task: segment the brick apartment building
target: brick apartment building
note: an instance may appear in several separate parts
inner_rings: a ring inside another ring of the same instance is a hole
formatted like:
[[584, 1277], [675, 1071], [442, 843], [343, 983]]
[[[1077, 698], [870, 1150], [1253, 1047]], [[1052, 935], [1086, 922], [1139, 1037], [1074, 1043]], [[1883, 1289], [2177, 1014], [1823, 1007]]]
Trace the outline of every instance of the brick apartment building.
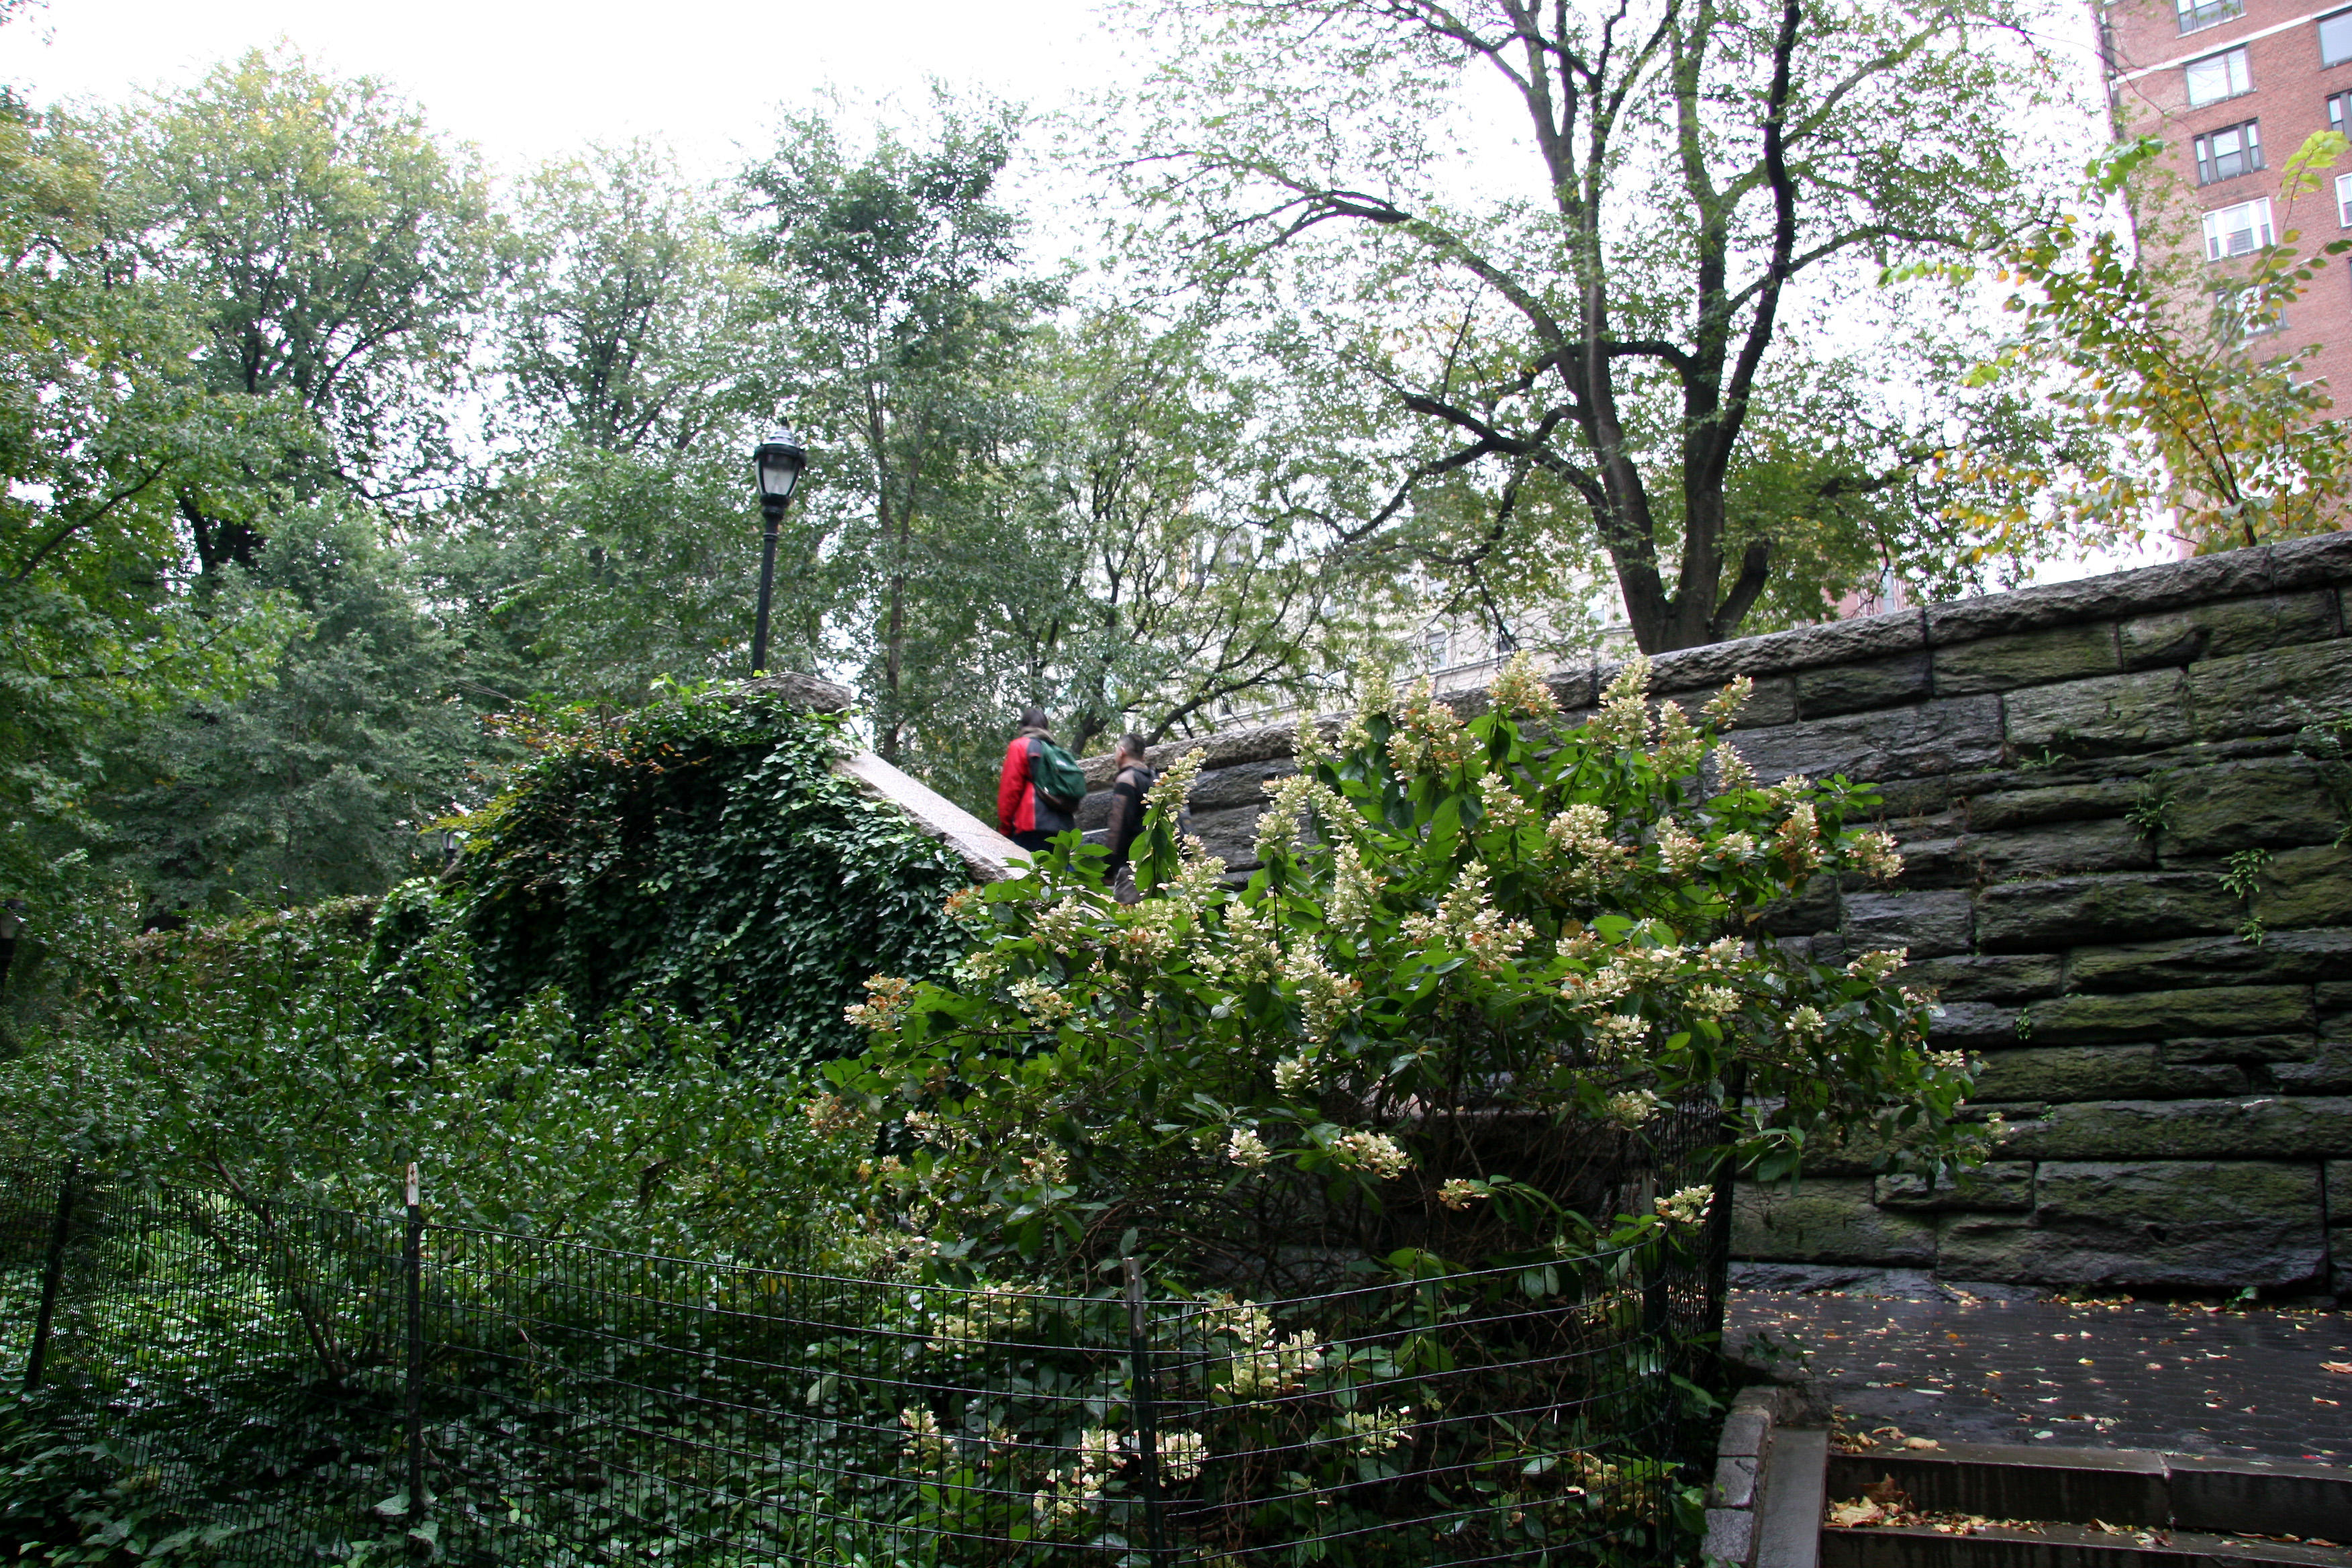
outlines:
[[[2280, 172], [2312, 132], [2332, 129], [2352, 135], [2352, 4], [2340, 0], [2315, 6], [2306, 0], [2104, 0], [2096, 5], [2110, 101], [2119, 134], [2158, 134], [2169, 143], [2166, 153], [2201, 220], [2189, 237], [2216, 264], [2272, 241], [2291, 227], [2307, 247], [2352, 229], [2352, 158], [2338, 163], [2316, 194], [2298, 200], [2290, 216], [2280, 201]], [[2284, 342], [2323, 345], [2311, 369], [2326, 379], [2341, 410], [2352, 406], [2352, 264], [2341, 262], [2314, 282], [2284, 322]]]

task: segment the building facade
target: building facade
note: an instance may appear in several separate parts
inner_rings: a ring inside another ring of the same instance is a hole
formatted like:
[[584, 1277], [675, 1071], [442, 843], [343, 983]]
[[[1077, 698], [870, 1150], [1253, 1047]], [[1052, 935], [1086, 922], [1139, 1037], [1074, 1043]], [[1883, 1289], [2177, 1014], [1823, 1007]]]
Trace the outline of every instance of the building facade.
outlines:
[[[2216, 267], [2296, 230], [2304, 250], [2352, 232], [2352, 158], [2324, 174], [2319, 192], [2287, 204], [2281, 192], [2284, 169], [2312, 132], [2333, 130], [2352, 134], [2352, 6], [2340, 0], [2315, 6], [2306, 0], [2105, 0], [2097, 11], [2111, 110], [2121, 135], [2157, 134], [2168, 142], [2165, 157], [2194, 207], [2189, 239]], [[2352, 262], [2338, 260], [2278, 322], [2284, 343], [2321, 345], [2309, 370], [2327, 381], [2342, 405], [2352, 401]]]

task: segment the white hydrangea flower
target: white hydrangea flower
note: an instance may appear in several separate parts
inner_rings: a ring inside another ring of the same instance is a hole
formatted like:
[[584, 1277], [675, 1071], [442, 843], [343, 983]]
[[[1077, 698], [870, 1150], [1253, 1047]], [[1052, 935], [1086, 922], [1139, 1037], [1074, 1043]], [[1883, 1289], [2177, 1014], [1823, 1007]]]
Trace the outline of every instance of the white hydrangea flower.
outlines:
[[1396, 1180], [1412, 1166], [1411, 1155], [1388, 1136], [1365, 1130], [1343, 1133], [1331, 1141], [1330, 1151], [1337, 1162], [1345, 1168], [1366, 1171], [1381, 1181]]
[[1695, 1225], [1707, 1213], [1713, 1203], [1714, 1194], [1712, 1187], [1696, 1185], [1681, 1189], [1671, 1195], [1654, 1200], [1657, 1215], [1670, 1224]]
[[1655, 1092], [1645, 1089], [1633, 1089], [1614, 1094], [1605, 1102], [1603, 1115], [1612, 1124], [1629, 1131], [1637, 1129], [1654, 1119], [1659, 1112], [1662, 1103]]

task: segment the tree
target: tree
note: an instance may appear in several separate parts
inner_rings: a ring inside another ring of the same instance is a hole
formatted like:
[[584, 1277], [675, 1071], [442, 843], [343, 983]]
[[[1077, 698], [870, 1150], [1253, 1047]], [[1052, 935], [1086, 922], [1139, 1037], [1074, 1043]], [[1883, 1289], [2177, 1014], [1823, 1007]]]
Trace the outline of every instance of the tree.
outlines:
[[[688, 184], [664, 153], [639, 143], [549, 166], [528, 185], [512, 220], [512, 276], [491, 301], [488, 424], [499, 458], [461, 509], [465, 523], [423, 544], [437, 598], [459, 607], [456, 617], [478, 656], [475, 678], [508, 691], [637, 706], [663, 678], [690, 681], [742, 674], [755, 570], [756, 517], [749, 511], [743, 456], [768, 408], [770, 331], [749, 270], [733, 253], [710, 192]], [[776, 617], [782, 661], [814, 665], [830, 589], [812, 573], [787, 573]], [[823, 538], [802, 506], [788, 519], [787, 560], [814, 558]]]
[[1040, 523], [1062, 553], [1063, 593], [1043, 602], [1014, 602], [1003, 607], [1017, 643], [1034, 649], [1033, 685], [1055, 691], [1072, 716], [1066, 740], [1081, 748], [1131, 720], [1150, 742], [1209, 727], [1238, 700], [1307, 694], [1320, 672], [1348, 667], [1363, 629], [1362, 582], [1316, 547], [1319, 542], [1277, 499], [1291, 458], [1253, 378], [1214, 365], [1209, 335], [1194, 321], [1157, 331], [1130, 310], [1096, 310], [1044, 346], [1031, 373], [1040, 410], [1028, 463], [1043, 491]]
[[300, 424], [276, 408], [214, 397], [186, 372], [198, 338], [173, 281], [139, 265], [131, 212], [110, 170], [106, 129], [61, 111], [37, 115], [0, 93], [0, 888], [54, 905], [105, 831], [91, 809], [109, 752], [130, 726], [180, 701], [232, 700], [262, 674], [297, 621], [283, 599], [228, 582], [202, 592], [190, 581], [171, 502], [176, 487], [223, 480], [257, 456], [302, 437]]
[[319, 431], [318, 442], [289, 442], [268, 465], [250, 463], [234, 484], [184, 484], [176, 495], [198, 559], [208, 573], [228, 561], [249, 566], [267, 534], [268, 495], [287, 487], [299, 500], [331, 484], [391, 504], [443, 483], [454, 457], [445, 401], [462, 383], [470, 321], [492, 273], [494, 229], [484, 176], [432, 136], [417, 112], [373, 79], [334, 80], [295, 56], [252, 53], [214, 70], [196, 89], [159, 96], [127, 118], [120, 132], [120, 176], [132, 191], [150, 260], [190, 296], [204, 332], [194, 363], [205, 388], [299, 411]]
[[[2035, 389], [2077, 416], [2090, 438], [2074, 449], [2032, 454], [1967, 447], [1952, 454], [1951, 470], [1975, 491], [1963, 504], [1990, 535], [2025, 547], [2053, 532], [2090, 542], [2133, 543], [2166, 532], [2207, 552], [2332, 531], [2352, 511], [2352, 425], [2336, 416], [2326, 383], [2307, 374], [2319, 345], [2289, 346], [2279, 334], [2294, 325], [2287, 310], [2352, 243], [2334, 238], [2305, 248], [2299, 230], [2283, 226], [2346, 149], [2340, 132], [2312, 135], [2282, 171], [2280, 234], [2231, 269], [2216, 272], [2177, 215], [2189, 210], [2155, 161], [2164, 143], [2151, 136], [2123, 142], [2092, 162], [2084, 196], [2090, 216], [2070, 213], [2005, 247], [1996, 279], [2018, 286], [2006, 301], [2019, 330], [1974, 375], [1979, 383]], [[2095, 216], [2127, 196], [2137, 215], [2138, 237]]]
[[[1473, 470], [1492, 476], [1488, 551], [1507, 547], [1515, 510], [1534, 504], [1576, 519], [1610, 560], [1636, 639], [1651, 652], [1733, 637], [1794, 556], [1785, 522], [1905, 485], [1932, 460], [1936, 421], [1906, 405], [1900, 386], [1809, 314], [1853, 310], [1867, 265], [1967, 251], [2014, 226], [2037, 195], [2015, 111], [2051, 100], [2053, 79], [2024, 42], [2026, 14], [2003, 4], [1944, 6], [1667, 0], [1576, 11], [1496, 0], [1455, 8], [1432, 0], [1171, 0], [1148, 13], [1151, 27], [1188, 35], [1171, 47], [1122, 173], [1199, 278], [1260, 280], [1290, 297], [1328, 300], [1343, 363], [1422, 422], [1419, 437], [1383, 454], [1403, 473], [1381, 503], [1340, 523], [1353, 542], [1398, 533], [1425, 489]], [[1521, 124], [1524, 194], [1473, 204], [1440, 137], [1471, 73], [1498, 85]], [[1772, 463], [1767, 431], [1798, 432], [1798, 415], [1836, 383], [1859, 379], [1874, 388], [1820, 463]], [[1852, 576], [1880, 564], [1844, 554], [1825, 562]], [[1779, 497], [1771, 507], [1744, 506], [1760, 485]], [[1816, 612], [1837, 571], [1808, 587]]]
[[767, 273], [767, 295], [783, 336], [780, 395], [814, 437], [810, 506], [836, 509], [830, 556], [801, 566], [831, 571], [850, 597], [836, 616], [872, 704], [877, 752], [896, 762], [927, 750], [921, 769], [939, 782], [961, 773], [965, 794], [977, 794], [988, 735], [1001, 742], [1005, 674], [1024, 663], [1020, 651], [988, 637], [990, 606], [1056, 595], [1057, 580], [1019, 518], [1010, 456], [1026, 430], [1019, 373], [1038, 313], [1059, 291], [1020, 271], [1020, 222], [997, 194], [1018, 124], [1010, 110], [967, 112], [942, 100], [920, 142], [877, 126], [868, 148], [853, 150], [830, 121], [807, 115], [787, 121], [774, 153], [743, 174], [751, 258]]
[[193, 696], [145, 719], [116, 745], [110, 785], [99, 804], [109, 822], [113, 863], [132, 874], [157, 910], [215, 910], [377, 892], [438, 862], [424, 826], [482, 794], [476, 766], [498, 754], [457, 691], [458, 649], [425, 613], [401, 557], [383, 543], [381, 520], [360, 501], [330, 495], [313, 505], [273, 513], [271, 541], [250, 568], [233, 568], [234, 578], [299, 609], [306, 625], [268, 668], [268, 681], [233, 697]]

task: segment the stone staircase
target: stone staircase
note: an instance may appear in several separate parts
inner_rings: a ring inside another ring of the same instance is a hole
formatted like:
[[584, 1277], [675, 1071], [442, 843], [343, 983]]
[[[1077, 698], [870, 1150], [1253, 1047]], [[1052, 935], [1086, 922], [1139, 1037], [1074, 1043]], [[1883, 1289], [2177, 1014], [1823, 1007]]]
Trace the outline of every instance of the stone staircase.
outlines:
[[1710, 1505], [1705, 1556], [1712, 1568], [2254, 1568], [2254, 1564], [2352, 1565], [2352, 1469], [2282, 1460], [2215, 1458], [2131, 1450], [1958, 1445], [1856, 1453], [1834, 1451], [1825, 1427], [1793, 1424], [1811, 1414], [1784, 1390], [1753, 1389], [1741, 1394], [1726, 1426]]

